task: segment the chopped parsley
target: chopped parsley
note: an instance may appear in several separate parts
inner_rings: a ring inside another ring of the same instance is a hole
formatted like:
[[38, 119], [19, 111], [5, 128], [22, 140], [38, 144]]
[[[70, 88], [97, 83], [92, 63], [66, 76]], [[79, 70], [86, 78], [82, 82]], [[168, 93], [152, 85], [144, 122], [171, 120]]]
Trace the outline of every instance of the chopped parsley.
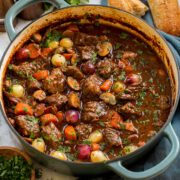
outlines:
[[118, 52], [118, 55], [117, 53], [116, 58], [120, 59], [122, 56], [122, 54]]
[[92, 57], [92, 61], [96, 61], [97, 56], [97, 52], [95, 53], [94, 53]]
[[121, 32], [123, 33], [119, 34], [119, 37], [122, 39], [127, 39], [128, 35], [127, 33]]
[[23, 180], [21, 179], [27, 180], [31, 180], [32, 171], [33, 167], [33, 164], [31, 162], [27, 162], [22, 156], [14, 156], [9, 159], [6, 157], [2, 155], [0, 155], [0, 179], [5, 180], [11, 179], [12, 180]]
[[125, 72], [123, 71], [122, 70], [121, 75], [118, 76], [119, 80], [124, 80], [125, 78]]
[[121, 45], [120, 43], [116, 43], [115, 48], [115, 49], [119, 49]]

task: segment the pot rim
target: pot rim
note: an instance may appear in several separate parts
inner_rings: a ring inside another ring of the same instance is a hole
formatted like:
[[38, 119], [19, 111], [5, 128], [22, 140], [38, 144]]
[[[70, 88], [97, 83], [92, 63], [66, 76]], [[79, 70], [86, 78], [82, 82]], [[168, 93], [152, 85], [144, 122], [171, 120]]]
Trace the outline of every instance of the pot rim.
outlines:
[[[126, 159], [130, 159], [130, 158], [135, 156], [139, 153], [140, 153], [146, 149], [146, 146], [148, 146], [154, 142], [157, 138], [161, 137], [162, 134], [164, 130], [172, 120], [178, 105], [180, 94], [180, 88], [178, 85], [177, 96], [175, 100], [174, 106], [169, 115], [165, 123], [158, 133], [143, 146], [138, 148], [138, 149], [131, 153], [126, 155], [109, 160], [106, 161], [108, 162], [81, 162], [64, 160], [58, 159], [39, 151], [31, 146], [27, 141], [22, 138], [22, 137], [18, 132], [10, 123], [7, 117], [6, 118], [6, 114], [3, 109], [2, 100], [0, 102], [0, 110], [6, 122], [15, 135], [16, 135], [21, 143], [23, 142], [24, 143], [29, 146], [34, 150], [42, 155], [49, 157], [47, 158], [52, 158], [60, 161], [64, 163], [76, 164], [87, 165], [102, 164], [111, 163], [117, 161], [123, 162]], [[82, 5], [74, 6], [70, 6], [59, 9], [56, 10], [43, 15], [35, 20], [32, 21], [24, 27], [17, 33], [15, 37], [9, 44], [3, 54], [2, 59], [0, 63], [0, 69], [2, 68], [2, 64], [9, 48], [13, 43], [16, 38], [24, 31], [25, 31], [28, 26], [34, 24], [43, 17], [45, 16], [49, 16], [52, 13], [60, 11], [64, 9], [73, 8], [80, 6], [85, 7], [89, 7], [87, 6], [94, 7], [92, 6], [114, 9], [121, 11], [135, 17], [147, 25], [153, 30], [151, 31], [155, 31], [165, 43], [169, 49], [172, 55], [176, 65], [177, 73], [178, 76], [177, 79], [178, 84], [180, 84], [180, 71], [179, 73], [180, 68], [179, 68], [177, 59], [175, 58], [174, 54], [171, 49], [166, 40], [153, 26], [149, 24], [143, 19], [131, 13], [121, 9], [114, 7], [109, 6], [92, 4], [87, 4], [89, 5]], [[2, 80], [5, 77], [1, 77]]]

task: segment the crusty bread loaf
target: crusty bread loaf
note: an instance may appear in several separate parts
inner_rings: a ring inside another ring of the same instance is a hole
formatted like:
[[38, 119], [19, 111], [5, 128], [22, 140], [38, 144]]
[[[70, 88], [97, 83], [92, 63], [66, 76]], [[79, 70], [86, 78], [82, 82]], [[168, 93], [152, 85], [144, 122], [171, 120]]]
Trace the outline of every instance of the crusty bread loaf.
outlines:
[[108, 0], [108, 5], [114, 7], [122, 9], [134, 14], [138, 16], [143, 16], [148, 9], [148, 7], [139, 0]]
[[165, 32], [176, 36], [180, 36], [180, 11], [177, 0], [148, 0], [148, 3], [150, 7], [152, 14], [154, 22], [155, 27]]

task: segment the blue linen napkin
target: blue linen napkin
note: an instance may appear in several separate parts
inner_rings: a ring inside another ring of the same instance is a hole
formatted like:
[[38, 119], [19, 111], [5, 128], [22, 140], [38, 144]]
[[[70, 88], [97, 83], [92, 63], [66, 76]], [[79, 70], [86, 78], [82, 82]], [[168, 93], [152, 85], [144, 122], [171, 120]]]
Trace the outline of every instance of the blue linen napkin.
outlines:
[[[142, 171], [148, 169], [152, 167], [159, 162], [164, 159], [169, 152], [171, 147], [171, 146], [167, 139], [163, 138], [156, 147], [154, 147], [152, 151], [147, 155], [138, 161], [134, 164], [128, 168], [134, 171]], [[153, 180], [180, 180], [180, 155], [175, 161], [165, 172], [158, 176], [152, 179]], [[159, 30], [157, 30], [166, 40], [180, 66], [180, 37], [176, 37], [165, 33]], [[172, 124], [174, 129], [176, 133], [180, 140], [180, 105], [179, 105], [175, 114]], [[93, 180], [122, 180], [122, 178], [112, 173], [112, 174], [94, 178], [86, 178], [86, 180], [90, 179]], [[147, 23], [154, 27], [153, 22], [152, 16], [150, 11], [149, 10], [143, 18]], [[102, 6], [103, 5], [107, 5], [107, 1], [103, 0], [101, 1]], [[142, 1], [147, 5], [148, 5], [146, 0]]]

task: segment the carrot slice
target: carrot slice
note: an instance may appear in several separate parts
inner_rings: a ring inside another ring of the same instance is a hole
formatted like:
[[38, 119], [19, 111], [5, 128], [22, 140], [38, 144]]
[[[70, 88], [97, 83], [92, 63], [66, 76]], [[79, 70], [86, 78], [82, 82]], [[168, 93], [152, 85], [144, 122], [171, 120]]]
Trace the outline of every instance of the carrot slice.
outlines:
[[38, 56], [42, 53], [41, 52], [39, 45], [35, 43], [31, 43], [29, 44], [28, 44], [26, 48], [28, 49], [30, 53], [30, 58], [32, 59], [36, 59], [34, 58], [40, 57]]
[[17, 115], [26, 115], [27, 114], [32, 116], [33, 114], [32, 108], [27, 104], [23, 103], [18, 103], [15, 108], [15, 112], [13, 112]]
[[96, 143], [92, 143], [91, 146], [91, 150], [94, 151], [99, 150], [100, 146], [100, 145]]
[[112, 44], [109, 42], [105, 42], [103, 43], [99, 46], [99, 48], [98, 55], [101, 56], [107, 56], [105, 55], [109, 54], [109, 52], [110, 52], [112, 48]]
[[64, 116], [63, 112], [57, 112], [56, 115], [57, 119], [58, 117], [59, 122], [57, 123], [61, 123], [63, 121], [64, 117]]
[[108, 79], [108, 80], [105, 81], [100, 87], [101, 90], [104, 91], [108, 91], [110, 88], [112, 84], [112, 81]]
[[33, 74], [33, 76], [35, 79], [40, 80], [45, 79], [48, 75], [49, 71], [47, 70], [40, 70], [40, 71]]
[[74, 127], [69, 125], [69, 126], [66, 127], [64, 131], [66, 139], [71, 140], [76, 140], [77, 139], [76, 132], [74, 128]]
[[111, 119], [110, 126], [116, 128], [120, 129], [121, 128], [120, 125], [121, 124], [123, 123], [123, 118], [120, 114], [119, 116], [119, 112], [118, 114], [116, 111], [114, 111]]
[[68, 30], [75, 31], [73, 32], [78, 32], [79, 30], [78, 26], [75, 24], [70, 24], [72, 25], [68, 26]]
[[135, 129], [132, 123], [123, 123], [123, 125], [124, 125], [126, 130], [130, 131], [135, 132]]
[[144, 141], [143, 141], [139, 141], [138, 146], [141, 147], [146, 144], [145, 143]]
[[70, 60], [71, 59], [73, 55], [69, 53], [64, 53], [63, 56], [67, 59], [65, 60]]
[[41, 120], [41, 124], [42, 122], [45, 126], [46, 125], [51, 122], [55, 122], [54, 123], [58, 122], [58, 121], [55, 115], [51, 114], [46, 114], [42, 116], [40, 120]]
[[51, 48], [44, 48], [42, 51], [41, 55], [44, 57], [47, 57], [49, 54], [50, 53], [54, 50]]
[[134, 70], [135, 69], [130, 66], [126, 66], [125, 68], [125, 72], [128, 73], [130, 73], [134, 71]]

